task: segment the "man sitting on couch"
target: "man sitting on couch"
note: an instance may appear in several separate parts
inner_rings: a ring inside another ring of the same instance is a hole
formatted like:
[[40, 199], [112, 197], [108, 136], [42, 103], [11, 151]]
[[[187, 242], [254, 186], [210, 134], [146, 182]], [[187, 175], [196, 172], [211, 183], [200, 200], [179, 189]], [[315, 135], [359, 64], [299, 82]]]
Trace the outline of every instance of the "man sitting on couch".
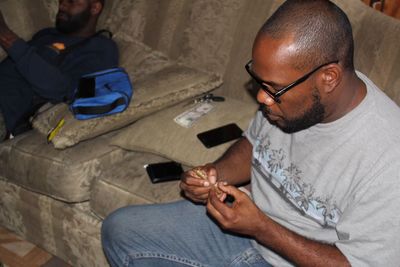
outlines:
[[[329, 0], [288, 0], [267, 21], [258, 33], [253, 46], [252, 59], [246, 66], [247, 71], [259, 85], [257, 99], [262, 106], [243, 137], [236, 143], [216, 162], [190, 170], [182, 178], [181, 187], [187, 198], [193, 200], [166, 204], [125, 207], [114, 212], [103, 222], [102, 239], [105, 253], [112, 266], [271, 266], [398, 266], [400, 246], [399, 208], [400, 172], [399, 160], [400, 156], [400, 109], [364, 75], [354, 70], [352, 29], [346, 14]], [[251, 177], [251, 196], [233, 186], [249, 182]], [[227, 201], [227, 194], [234, 198], [233, 202]]]
[[118, 52], [116, 44], [110, 39], [100, 35], [95, 35], [97, 22], [104, 5], [104, 0], [78, 0], [74, 1], [63, 0], [59, 2], [59, 8], [56, 19], [56, 27], [44, 29], [35, 34], [30, 42], [26, 42], [17, 36], [5, 23], [2, 13], [0, 11], [0, 45], [8, 53], [8, 57], [0, 63], [0, 141], [6, 137], [6, 132], [15, 135], [29, 129], [29, 117], [43, 104], [49, 101], [55, 103], [70, 99], [82, 75], [109, 68], [116, 67], [118, 63]]

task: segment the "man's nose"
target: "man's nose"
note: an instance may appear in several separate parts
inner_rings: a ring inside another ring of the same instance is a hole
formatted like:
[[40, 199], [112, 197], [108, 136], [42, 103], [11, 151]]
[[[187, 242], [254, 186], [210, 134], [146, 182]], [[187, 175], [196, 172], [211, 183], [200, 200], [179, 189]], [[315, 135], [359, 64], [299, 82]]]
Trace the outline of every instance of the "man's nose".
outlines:
[[65, 11], [67, 7], [68, 1], [66, 0], [60, 0], [59, 3], [59, 8], [58, 6], [59, 11]]
[[275, 104], [276, 103], [275, 101], [268, 93], [261, 89], [259, 89], [257, 95], [257, 101], [262, 104], [264, 104], [268, 106], [271, 106]]

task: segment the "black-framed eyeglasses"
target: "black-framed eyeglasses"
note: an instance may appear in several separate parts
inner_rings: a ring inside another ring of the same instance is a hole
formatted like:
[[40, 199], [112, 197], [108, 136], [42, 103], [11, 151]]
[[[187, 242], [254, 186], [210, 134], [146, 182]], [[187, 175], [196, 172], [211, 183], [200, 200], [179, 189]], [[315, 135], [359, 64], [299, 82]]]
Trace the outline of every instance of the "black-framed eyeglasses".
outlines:
[[300, 78], [279, 90], [274, 92], [270, 89], [273, 86], [268, 85], [268, 82], [264, 81], [257, 76], [252, 70], [252, 65], [253, 61], [251, 59], [245, 66], [246, 69], [250, 76], [256, 81], [263, 91], [267, 93], [275, 102], [280, 103], [281, 103], [280, 99], [279, 98], [285, 93], [291, 89], [305, 81], [314, 73], [321, 68], [330, 64], [336, 63], [340, 62], [338, 60], [332, 61], [318, 66], [311, 71]]

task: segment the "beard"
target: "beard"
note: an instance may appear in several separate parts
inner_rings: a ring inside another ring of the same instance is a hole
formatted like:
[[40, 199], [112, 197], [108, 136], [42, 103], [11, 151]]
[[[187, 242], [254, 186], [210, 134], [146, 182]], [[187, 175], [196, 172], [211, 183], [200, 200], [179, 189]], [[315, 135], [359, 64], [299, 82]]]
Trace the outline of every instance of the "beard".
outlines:
[[77, 32], [85, 27], [88, 23], [91, 16], [90, 7], [87, 8], [80, 13], [74, 15], [70, 15], [64, 12], [60, 11], [57, 13], [56, 22], [56, 29], [60, 32], [66, 34], [74, 33]]
[[273, 121], [269, 118], [268, 114], [272, 111], [266, 106], [262, 109], [264, 115], [270, 123], [276, 126], [286, 133], [292, 133], [300, 131], [308, 128], [322, 122], [324, 118], [325, 113], [325, 109], [320, 100], [320, 95], [317, 89], [315, 87], [312, 94], [313, 100], [312, 106], [309, 109], [305, 111], [299, 116], [295, 118], [291, 119], [284, 119], [282, 124], [277, 122], [278, 121]]

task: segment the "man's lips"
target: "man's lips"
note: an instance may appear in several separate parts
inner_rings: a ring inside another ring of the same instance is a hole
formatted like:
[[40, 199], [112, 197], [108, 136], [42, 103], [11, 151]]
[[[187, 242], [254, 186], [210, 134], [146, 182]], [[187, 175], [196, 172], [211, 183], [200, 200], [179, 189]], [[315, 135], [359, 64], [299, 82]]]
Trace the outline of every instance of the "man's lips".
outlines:
[[279, 120], [281, 118], [279, 116], [272, 114], [268, 113], [270, 114], [266, 114], [266, 115], [270, 120], [275, 121]]
[[280, 116], [273, 114], [269, 109], [265, 108], [263, 110], [264, 117], [265, 116], [270, 120], [275, 121], [280, 119]]

